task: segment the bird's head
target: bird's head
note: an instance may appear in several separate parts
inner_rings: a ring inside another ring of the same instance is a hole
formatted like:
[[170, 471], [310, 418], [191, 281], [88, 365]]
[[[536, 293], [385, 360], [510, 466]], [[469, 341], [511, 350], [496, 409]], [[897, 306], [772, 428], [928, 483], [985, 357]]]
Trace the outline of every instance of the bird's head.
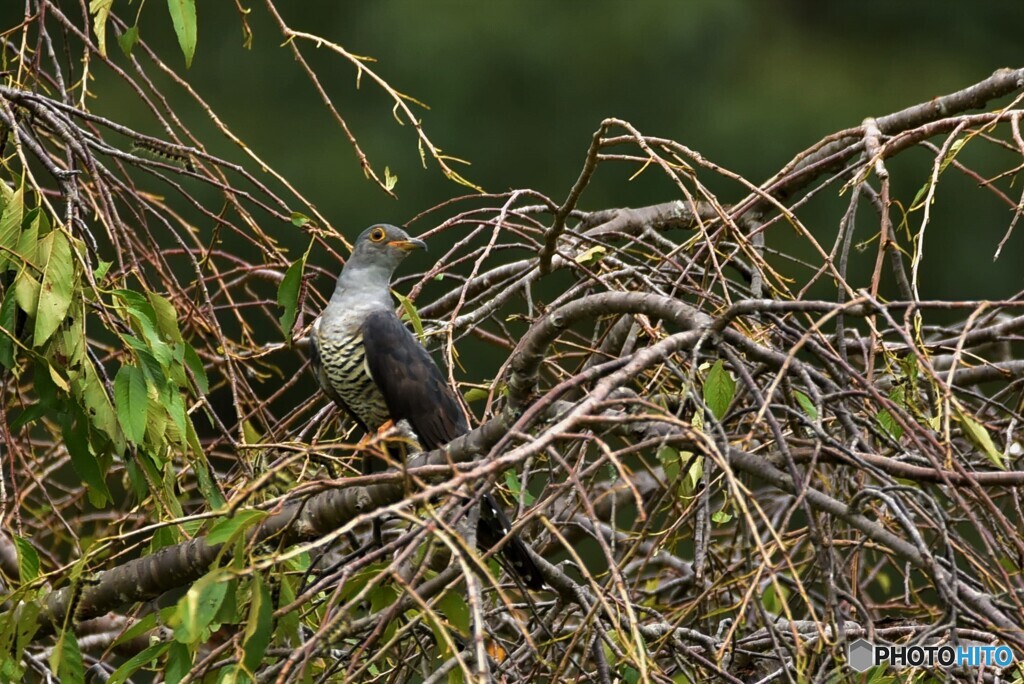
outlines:
[[413, 250], [418, 249], [427, 250], [427, 244], [421, 240], [412, 237], [401, 228], [387, 224], [374, 224], [362, 232], [356, 240], [353, 252], [349, 261], [359, 263], [385, 265], [392, 270]]
[[402, 260], [414, 249], [426, 249], [426, 244], [421, 240], [411, 237], [401, 228], [387, 224], [374, 224], [360, 234], [356, 240], [352, 254], [346, 262], [338, 281], [334, 296], [340, 296], [346, 292], [358, 296], [377, 298], [390, 304], [390, 297], [388, 285], [394, 271]]

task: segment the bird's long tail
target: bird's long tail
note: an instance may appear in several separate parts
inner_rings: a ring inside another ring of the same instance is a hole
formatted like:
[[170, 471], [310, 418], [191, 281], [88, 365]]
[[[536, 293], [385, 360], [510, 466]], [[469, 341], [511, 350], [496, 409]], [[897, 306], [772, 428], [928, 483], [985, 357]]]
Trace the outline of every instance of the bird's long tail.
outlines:
[[[544, 583], [539, 569], [519, 536], [514, 534], [507, 539], [499, 552], [502, 563], [508, 572], [518, 578], [525, 587], [534, 590], [543, 589]], [[481, 549], [490, 549], [497, 545], [511, 530], [511, 522], [489, 492], [482, 497], [480, 514], [477, 530], [477, 542]]]

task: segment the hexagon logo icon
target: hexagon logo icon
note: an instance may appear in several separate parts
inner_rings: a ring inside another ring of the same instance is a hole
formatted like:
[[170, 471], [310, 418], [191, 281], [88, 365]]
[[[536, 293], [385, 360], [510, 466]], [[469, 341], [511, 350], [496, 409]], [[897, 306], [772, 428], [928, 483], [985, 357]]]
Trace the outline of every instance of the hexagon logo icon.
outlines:
[[866, 640], [862, 639], [858, 639], [850, 644], [848, 652], [848, 661], [851, 668], [858, 672], [863, 672], [875, 665], [873, 656], [874, 648], [872, 644]]

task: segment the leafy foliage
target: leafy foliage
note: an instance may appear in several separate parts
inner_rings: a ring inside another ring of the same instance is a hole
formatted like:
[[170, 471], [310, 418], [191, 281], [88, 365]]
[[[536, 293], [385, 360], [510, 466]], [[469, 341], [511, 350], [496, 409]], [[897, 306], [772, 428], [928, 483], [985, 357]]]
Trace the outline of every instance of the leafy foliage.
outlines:
[[[30, 0], [37, 10], [5, 47], [39, 45], [82, 59], [46, 61], [24, 51], [0, 92], [0, 120], [8, 150], [0, 161], [0, 423], [9, 465], [7, 532], [0, 539], [6, 611], [0, 615], [0, 680], [51, 676], [77, 682], [95, 665], [114, 683], [161, 673], [165, 681], [562, 680], [701, 681], [711, 678], [839, 680], [848, 675], [845, 644], [854, 637], [1002, 640], [1022, 649], [1023, 610], [1015, 603], [1021, 541], [1018, 503], [1021, 408], [1021, 292], [985, 302], [927, 300], [917, 289], [924, 239], [949, 176], [994, 148], [1006, 168], [986, 179], [984, 192], [1006, 199], [1020, 164], [1017, 104], [968, 116], [960, 111], [1018, 91], [1021, 73], [1000, 73], [962, 93], [830, 136], [758, 185], [672, 140], [643, 134], [625, 120], [605, 119], [593, 136], [579, 179], [561, 202], [532, 190], [459, 198], [420, 215], [440, 249], [431, 271], [401, 281], [396, 305], [454, 378], [477, 375], [462, 388], [479, 430], [436, 454], [419, 454], [400, 426], [364, 442], [315, 390], [305, 366], [304, 333], [328, 295], [346, 238], [193, 92], [167, 106], [158, 75], [187, 85], [116, 3], [92, 0], [86, 22], [47, 0]], [[305, 58], [313, 43], [372, 84], [416, 134], [417, 152], [454, 182], [473, 188], [425, 133], [409, 97], [383, 81], [366, 58], [287, 25], [270, 3], [266, 15], [329, 104], [368, 178], [389, 195], [398, 179], [385, 166], [380, 179]], [[494, 558], [472, 542], [470, 501], [497, 482], [521, 533], [543, 559], [548, 590], [531, 593], [510, 583]], [[583, 211], [597, 168], [670, 191], [662, 205]], [[99, 72], [144, 105], [161, 140], [95, 113], [89, 76]], [[190, 67], [199, 36], [194, 0], [168, 0], [176, 47]], [[899, 205], [888, 162], [911, 148], [930, 157], [924, 169], [897, 167], [920, 196]], [[410, 456], [402, 468], [362, 477], [360, 459], [383, 443]], [[870, 204], [874, 237], [853, 250], [852, 227]], [[831, 205], [833, 223], [804, 224], [810, 196]], [[770, 242], [780, 231], [796, 234], [811, 264]], [[206, 148], [217, 136], [237, 143], [224, 158]], [[1011, 239], [1021, 208], [1010, 200], [1006, 238]], [[475, 351], [480, 343], [501, 355], [496, 363]], [[106, 38], [116, 32], [121, 51], [106, 51]]]

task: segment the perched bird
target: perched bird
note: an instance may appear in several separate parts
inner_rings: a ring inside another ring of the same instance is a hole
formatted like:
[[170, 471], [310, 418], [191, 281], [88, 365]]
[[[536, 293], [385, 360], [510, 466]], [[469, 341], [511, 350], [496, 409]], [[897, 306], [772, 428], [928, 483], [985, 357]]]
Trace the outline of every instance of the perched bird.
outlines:
[[[389, 422], [408, 422], [423, 449], [434, 450], [470, 430], [457, 397], [430, 355], [396, 315], [389, 284], [396, 266], [414, 249], [426, 249], [426, 244], [393, 225], [375, 224], [363, 232], [356, 241], [353, 252], [343, 268], [330, 302], [313, 325], [310, 337], [313, 371], [326, 394], [370, 434]], [[490, 493], [482, 498], [477, 535], [478, 544], [487, 551], [508, 534], [511, 524]], [[526, 587], [537, 590], [544, 586], [540, 573], [519, 537], [511, 536], [500, 551], [510, 572], [515, 573]], [[364, 469], [375, 469], [364, 457]]]

